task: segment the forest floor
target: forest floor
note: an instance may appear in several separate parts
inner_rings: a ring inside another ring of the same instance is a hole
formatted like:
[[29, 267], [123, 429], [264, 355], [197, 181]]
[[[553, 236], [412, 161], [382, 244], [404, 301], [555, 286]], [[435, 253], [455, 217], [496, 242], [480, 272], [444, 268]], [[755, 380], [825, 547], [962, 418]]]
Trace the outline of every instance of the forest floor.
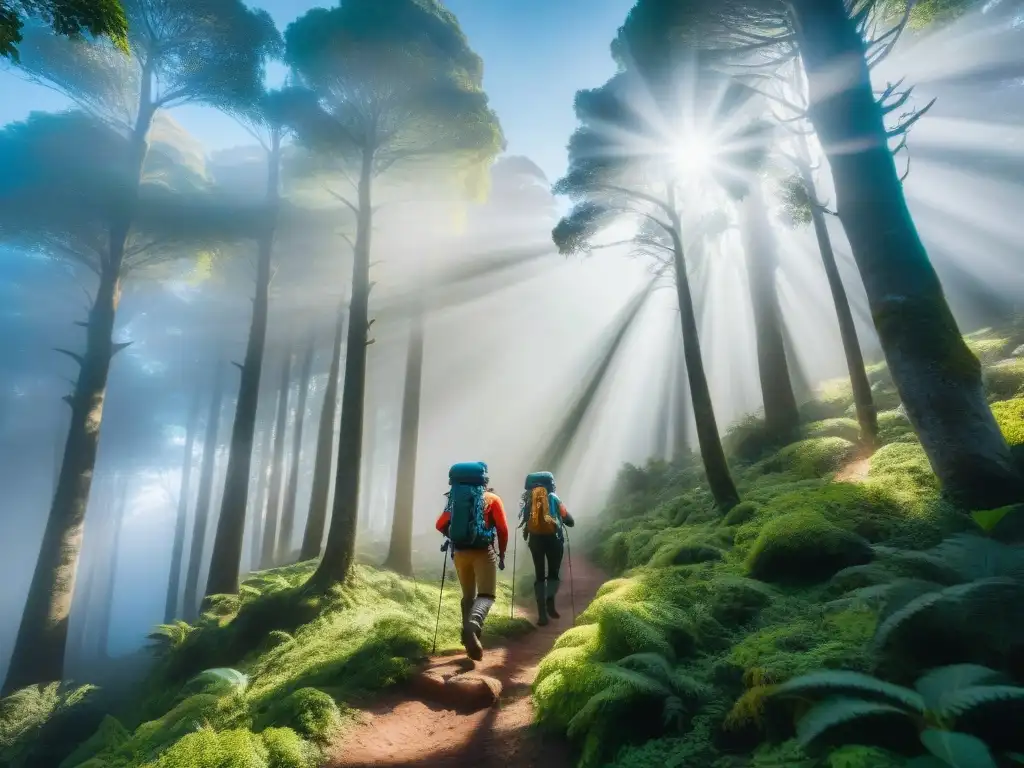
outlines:
[[[575, 764], [568, 745], [560, 738], [546, 737], [533, 727], [531, 688], [541, 660], [561, 634], [572, 625], [573, 598], [577, 615], [589, 604], [606, 577], [584, 559], [578, 558], [572, 563], [573, 593], [571, 600], [565, 575], [558, 605], [561, 618], [500, 646], [485, 649], [483, 661], [474, 663], [463, 655], [431, 657], [425, 670], [448, 676], [455, 670], [490, 677], [500, 682], [503, 688], [497, 706], [466, 714], [418, 699], [405, 687], [390, 692], [362, 712], [362, 721], [344, 734], [331, 750], [327, 765], [331, 768], [354, 768], [414, 766], [496, 768], [568, 768]], [[517, 606], [517, 614], [534, 618], [533, 614]], [[483, 642], [487, 646], [486, 628]]]

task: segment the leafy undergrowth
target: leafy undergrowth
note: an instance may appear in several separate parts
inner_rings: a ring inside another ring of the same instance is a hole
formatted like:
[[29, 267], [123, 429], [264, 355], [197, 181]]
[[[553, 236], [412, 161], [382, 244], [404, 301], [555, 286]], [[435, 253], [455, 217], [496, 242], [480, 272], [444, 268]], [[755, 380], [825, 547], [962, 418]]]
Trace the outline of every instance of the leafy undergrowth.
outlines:
[[[15, 768], [311, 768], [320, 764], [323, 749], [353, 715], [352, 707], [369, 694], [405, 679], [431, 651], [440, 585], [417, 583], [388, 572], [357, 565], [350, 582], [316, 598], [301, 590], [316, 564], [303, 563], [251, 575], [237, 596], [217, 596], [195, 626], [182, 622], [161, 626], [153, 636], [159, 660], [155, 670], [131, 705], [116, 710], [87, 704], [98, 692], [90, 688], [33, 687], [0, 701], [0, 765]], [[458, 589], [445, 589], [437, 645], [439, 653], [459, 648], [461, 622]], [[508, 618], [509, 588], [504, 584], [484, 631], [489, 637], [512, 636], [530, 630], [526, 620]], [[77, 727], [61, 726], [61, 717]]]
[[[821, 399], [804, 407], [805, 425], [799, 441], [774, 448], [756, 417], [737, 424], [726, 441], [743, 501], [724, 515], [712, 504], [697, 457], [624, 468], [610, 503], [586, 544], [594, 560], [617, 578], [605, 584], [594, 601], [542, 662], [532, 691], [539, 725], [566, 735], [579, 747], [581, 768], [683, 768], [890, 768], [924, 752], [916, 734], [910, 752], [901, 755], [881, 748], [863, 727], [813, 749], [795, 725], [806, 708], [771, 696], [780, 684], [818, 670], [850, 670], [908, 684], [928, 665], [983, 663], [1024, 681], [1024, 626], [1003, 617], [1018, 616], [1024, 593], [1005, 580], [1024, 579], [1024, 556], [984, 536], [970, 515], [945, 500], [884, 368], [881, 364], [869, 370], [879, 407], [880, 446], [871, 457], [866, 479], [855, 483], [832, 482], [835, 473], [858, 452], [858, 432], [848, 385], [830, 383]], [[989, 393], [1015, 391], [1005, 372], [1015, 366], [1000, 362], [1009, 344], [990, 333], [968, 339], [985, 364]], [[993, 402], [995, 416], [1011, 445], [1024, 443], [1024, 396]], [[883, 706], [854, 701], [833, 725], [842, 725]]]

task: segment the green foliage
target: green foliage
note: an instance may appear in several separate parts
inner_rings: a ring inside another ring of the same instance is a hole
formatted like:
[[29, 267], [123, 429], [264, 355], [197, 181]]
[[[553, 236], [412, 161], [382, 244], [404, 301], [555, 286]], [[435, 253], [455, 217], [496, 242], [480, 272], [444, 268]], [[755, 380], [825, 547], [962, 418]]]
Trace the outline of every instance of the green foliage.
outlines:
[[847, 418], [831, 418], [810, 423], [805, 426], [804, 431], [807, 437], [814, 438], [830, 437], [841, 438], [855, 444], [860, 438], [860, 427], [855, 419]]
[[[285, 33], [285, 59], [306, 85], [321, 95], [321, 107], [296, 118], [295, 126], [302, 143], [343, 165], [359, 166], [364, 157], [373, 158], [371, 176], [394, 168], [438, 170], [429, 166], [440, 161], [466, 186], [457, 196], [476, 195], [492, 159], [505, 147], [500, 125], [482, 88], [482, 61], [470, 48], [455, 16], [434, 0], [346, 0], [331, 9], [315, 8], [290, 24]], [[328, 163], [323, 165], [325, 171], [338, 171]]]
[[127, 53], [127, 20], [120, 0], [103, 0], [87, 2], [77, 2], [73, 0], [10, 0], [0, 6], [0, 57], [9, 59], [17, 63], [20, 59], [17, 45], [23, 41], [22, 31], [28, 18], [42, 21], [57, 34], [73, 37], [79, 37], [86, 33], [95, 37], [107, 36], [121, 52]]
[[1003, 734], [983, 717], [993, 714], [993, 704], [1000, 703], [1004, 718], [1024, 706], [1024, 688], [1004, 684], [1001, 673], [975, 665], [957, 665], [934, 669], [919, 678], [913, 689], [891, 684], [870, 676], [854, 672], [828, 671], [804, 675], [777, 686], [768, 694], [770, 698], [816, 702], [797, 722], [797, 738], [806, 749], [816, 750], [830, 745], [853, 744], [881, 747], [909, 755], [930, 753], [949, 766], [995, 766], [993, 751], [1016, 751], [1024, 741], [1024, 736]]
[[781, 218], [788, 224], [793, 227], [810, 225], [812, 218], [812, 202], [807, 193], [807, 189], [800, 177], [795, 175], [782, 181], [779, 185], [779, 198], [781, 205]]
[[52, 683], [47, 685], [32, 686], [16, 691], [0, 701], [0, 764], [14, 768], [32, 768], [38, 765], [57, 765], [100, 724], [103, 714], [91, 706], [98, 692], [94, 686], [77, 686]]

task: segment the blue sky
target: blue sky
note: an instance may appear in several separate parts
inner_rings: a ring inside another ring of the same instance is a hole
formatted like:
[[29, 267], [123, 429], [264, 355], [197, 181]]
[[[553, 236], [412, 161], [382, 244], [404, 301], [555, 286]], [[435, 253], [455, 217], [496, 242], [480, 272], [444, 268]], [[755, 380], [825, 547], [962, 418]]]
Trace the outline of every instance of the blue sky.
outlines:
[[[485, 62], [485, 87], [505, 129], [509, 152], [531, 156], [553, 179], [565, 170], [565, 144], [575, 124], [572, 108], [573, 97], [577, 89], [599, 85], [615, 71], [607, 47], [634, 0], [448, 0], [445, 5], [457, 15], [470, 43]], [[0, 72], [0, 124], [24, 118], [30, 111], [62, 109], [65, 99], [43, 88], [22, 82], [11, 72]], [[173, 112], [176, 119], [211, 150], [246, 143], [247, 134], [231, 120], [208, 109], [188, 106]], [[320, 3], [303, 0], [263, 0], [251, 4], [268, 10], [282, 29], [293, 19]]]

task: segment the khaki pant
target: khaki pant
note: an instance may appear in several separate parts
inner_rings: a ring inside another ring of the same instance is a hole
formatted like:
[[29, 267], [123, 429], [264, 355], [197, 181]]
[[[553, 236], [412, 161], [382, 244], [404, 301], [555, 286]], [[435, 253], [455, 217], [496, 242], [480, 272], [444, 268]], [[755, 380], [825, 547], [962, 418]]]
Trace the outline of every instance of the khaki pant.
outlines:
[[467, 600], [480, 596], [495, 598], [496, 594], [497, 574], [497, 558], [492, 548], [480, 550], [462, 550], [454, 553], [453, 560], [462, 590], [463, 598]]

